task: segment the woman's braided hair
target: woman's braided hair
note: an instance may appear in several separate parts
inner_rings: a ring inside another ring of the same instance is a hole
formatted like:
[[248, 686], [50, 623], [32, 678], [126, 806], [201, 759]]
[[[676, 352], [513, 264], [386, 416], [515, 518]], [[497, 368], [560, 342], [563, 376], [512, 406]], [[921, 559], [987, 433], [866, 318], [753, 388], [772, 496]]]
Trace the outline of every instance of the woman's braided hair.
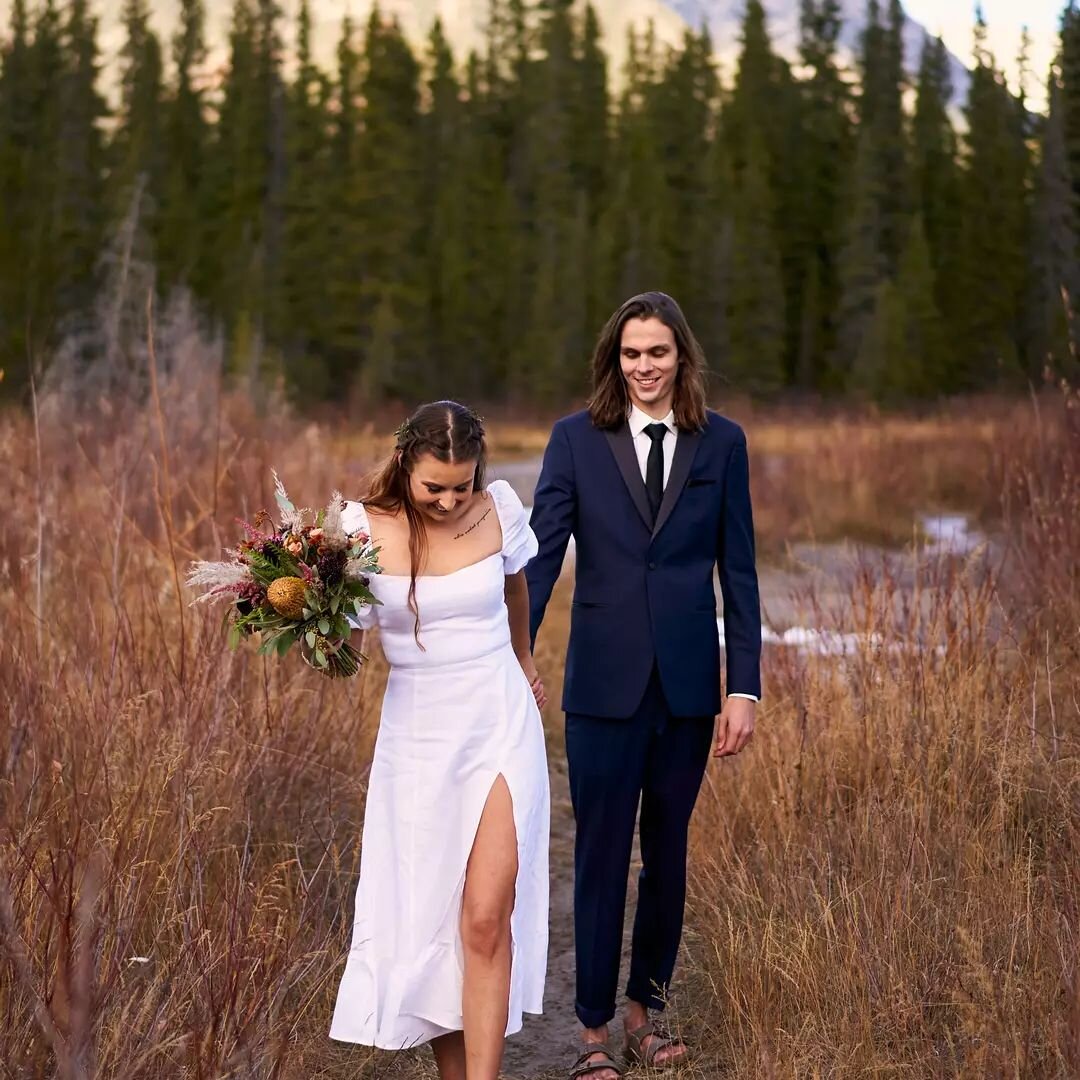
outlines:
[[474, 491], [484, 491], [486, 463], [486, 434], [483, 421], [472, 409], [453, 401], [444, 400], [421, 405], [395, 430], [395, 447], [389, 458], [372, 476], [362, 501], [368, 507], [390, 514], [404, 512], [409, 528], [410, 568], [409, 606], [415, 617], [414, 634], [419, 645], [420, 618], [416, 599], [416, 580], [426, 558], [427, 536], [423, 516], [410, 497], [409, 475], [418, 457], [427, 453], [442, 463], [451, 464], [475, 461]]

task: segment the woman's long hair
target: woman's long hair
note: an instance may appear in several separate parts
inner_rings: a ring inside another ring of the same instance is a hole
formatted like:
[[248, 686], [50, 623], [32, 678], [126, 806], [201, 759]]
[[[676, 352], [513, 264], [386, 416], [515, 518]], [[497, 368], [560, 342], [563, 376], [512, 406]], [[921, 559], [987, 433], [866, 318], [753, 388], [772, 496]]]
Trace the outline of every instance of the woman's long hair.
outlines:
[[398, 429], [395, 448], [389, 458], [372, 476], [362, 500], [366, 506], [392, 515], [404, 511], [409, 531], [410, 567], [409, 607], [415, 618], [414, 634], [418, 645], [420, 624], [416, 593], [416, 580], [427, 554], [427, 535], [423, 516], [410, 497], [409, 476], [418, 457], [426, 453], [445, 464], [475, 461], [474, 490], [483, 491], [486, 462], [486, 443], [483, 422], [471, 409], [452, 401], [439, 401], [420, 406]]
[[674, 335], [678, 354], [678, 365], [675, 378], [673, 407], [676, 426], [682, 431], [696, 431], [704, 427], [706, 418], [705, 372], [706, 363], [703, 349], [694, 336], [683, 313], [673, 298], [661, 292], [646, 292], [630, 298], [612, 315], [599, 336], [592, 358], [592, 394], [588, 405], [593, 424], [604, 430], [615, 430], [625, 423], [630, 410], [630, 399], [620, 360], [621, 342], [624, 326], [633, 318], [646, 319], [655, 317], [671, 329]]

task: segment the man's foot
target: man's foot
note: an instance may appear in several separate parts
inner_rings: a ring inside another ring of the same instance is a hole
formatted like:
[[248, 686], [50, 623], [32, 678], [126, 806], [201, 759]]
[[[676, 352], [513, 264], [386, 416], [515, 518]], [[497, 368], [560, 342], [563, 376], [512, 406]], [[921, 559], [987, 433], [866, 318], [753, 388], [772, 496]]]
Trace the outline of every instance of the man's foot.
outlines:
[[608, 1042], [608, 1032], [606, 1027], [595, 1029], [585, 1029], [583, 1033], [583, 1047], [580, 1055], [573, 1064], [568, 1080], [621, 1080], [625, 1070], [617, 1063]]
[[629, 1010], [624, 1020], [626, 1036], [626, 1053], [631, 1060], [657, 1068], [662, 1068], [676, 1064], [688, 1057], [689, 1049], [679, 1037], [668, 1030], [659, 1020], [649, 1021], [647, 1011], [639, 1006]]

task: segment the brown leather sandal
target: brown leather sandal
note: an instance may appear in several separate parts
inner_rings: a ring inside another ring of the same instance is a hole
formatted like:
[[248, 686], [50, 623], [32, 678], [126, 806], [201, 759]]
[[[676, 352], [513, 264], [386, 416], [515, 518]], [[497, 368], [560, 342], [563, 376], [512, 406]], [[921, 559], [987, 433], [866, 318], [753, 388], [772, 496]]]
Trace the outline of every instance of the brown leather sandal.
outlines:
[[[625, 1075], [625, 1069], [617, 1062], [610, 1049], [609, 1043], [589, 1043], [575, 1062], [567, 1080], [578, 1080], [583, 1077], [587, 1077], [605, 1070], [613, 1071], [617, 1076], [621, 1077]], [[588, 1059], [598, 1054], [603, 1054], [606, 1060], [590, 1062]]]
[[[629, 1061], [660, 1070], [684, 1065], [689, 1055], [689, 1051], [682, 1039], [673, 1034], [658, 1020], [647, 1022], [633, 1031], [627, 1031], [626, 1036], [625, 1055]], [[664, 1049], [683, 1045], [685, 1052], [677, 1056], [658, 1062], [654, 1058]], [[642, 1044], [652, 1035], [647, 1047]]]

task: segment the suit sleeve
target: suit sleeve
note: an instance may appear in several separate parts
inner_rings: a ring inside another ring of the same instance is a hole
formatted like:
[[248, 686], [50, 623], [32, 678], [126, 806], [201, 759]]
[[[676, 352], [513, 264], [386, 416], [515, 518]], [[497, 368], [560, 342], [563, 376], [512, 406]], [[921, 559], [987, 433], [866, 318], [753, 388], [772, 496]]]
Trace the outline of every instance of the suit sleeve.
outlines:
[[723, 512], [718, 545], [718, 568], [723, 601], [727, 664], [726, 692], [761, 697], [760, 667], [761, 639], [760, 601], [755, 559], [755, 542], [750, 490], [746, 438], [740, 434], [730, 453], [726, 469]]
[[534, 497], [534, 504], [530, 522], [539, 544], [538, 554], [527, 564], [526, 571], [530, 604], [530, 637], [533, 645], [542, 622], [551, 593], [561, 571], [567, 547], [576, 520], [576, 489], [571, 451], [564, 429], [558, 422], [553, 429], [544, 457]]

